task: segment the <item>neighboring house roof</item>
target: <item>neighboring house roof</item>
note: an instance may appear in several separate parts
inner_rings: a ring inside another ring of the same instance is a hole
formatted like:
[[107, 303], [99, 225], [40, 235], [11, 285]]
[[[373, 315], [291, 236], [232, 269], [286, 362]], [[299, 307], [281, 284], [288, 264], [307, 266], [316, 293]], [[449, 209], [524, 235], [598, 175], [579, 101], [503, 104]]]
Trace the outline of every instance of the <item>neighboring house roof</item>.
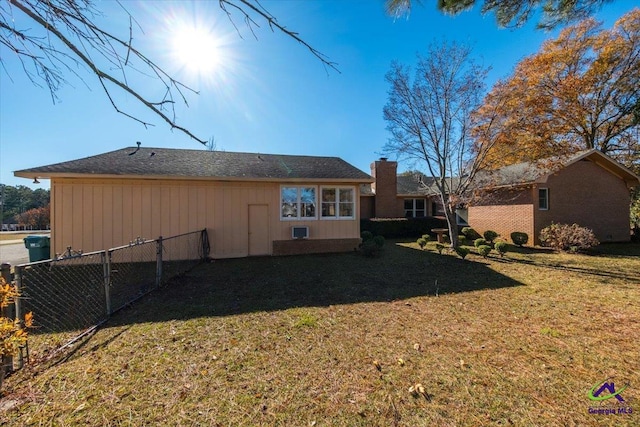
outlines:
[[633, 187], [640, 184], [640, 178], [631, 171], [622, 165], [598, 150], [594, 149], [584, 150], [562, 159], [545, 159], [538, 162], [527, 162], [510, 165], [491, 171], [483, 171], [476, 176], [476, 187], [496, 187], [530, 185], [536, 183], [543, 183], [547, 181], [548, 177], [578, 161], [591, 161], [624, 180], [628, 187]]
[[[545, 159], [538, 162], [527, 162], [510, 165], [491, 171], [481, 171], [476, 175], [474, 188], [488, 188], [522, 186], [530, 185], [536, 183], [545, 183], [549, 177], [560, 170], [580, 161], [591, 161], [624, 180], [628, 187], [640, 186], [640, 178], [627, 168], [598, 150], [597, 149], [584, 150], [562, 159]], [[397, 196], [429, 196], [438, 194], [434, 178], [417, 173], [413, 174], [403, 174], [397, 176]], [[363, 184], [361, 188], [361, 194], [367, 196], [375, 195], [369, 184]]]
[[[396, 192], [397, 196], [411, 196], [416, 197], [420, 196], [424, 197], [433, 194], [432, 187], [434, 179], [417, 173], [415, 174], [407, 174], [397, 175]], [[375, 194], [372, 188], [371, 184], [362, 184], [360, 187], [360, 194], [363, 196], [374, 196]]]
[[416, 172], [415, 174], [405, 174], [397, 176], [397, 195], [426, 196], [433, 193], [434, 178], [425, 176]]
[[[397, 196], [406, 197], [427, 197], [439, 194], [435, 183], [435, 178], [418, 173], [406, 174], [408, 173], [404, 173], [397, 176], [396, 192]], [[370, 184], [362, 184], [360, 188], [360, 192], [362, 196], [374, 196], [375, 194]]]
[[13, 175], [28, 178], [75, 177], [83, 176], [106, 177], [124, 177], [190, 179], [261, 180], [281, 180], [373, 182], [373, 178], [340, 158], [332, 157], [301, 156], [197, 150], [136, 147], [130, 147], [94, 156], [45, 166], [15, 171]]

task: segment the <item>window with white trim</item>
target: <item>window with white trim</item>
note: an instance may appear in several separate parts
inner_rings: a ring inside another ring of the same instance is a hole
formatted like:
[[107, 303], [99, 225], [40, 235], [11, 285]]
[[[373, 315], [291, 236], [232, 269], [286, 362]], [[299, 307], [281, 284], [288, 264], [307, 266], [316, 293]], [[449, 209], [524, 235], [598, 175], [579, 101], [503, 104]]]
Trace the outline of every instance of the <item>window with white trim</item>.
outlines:
[[406, 218], [420, 218], [426, 216], [426, 199], [404, 199], [404, 212]]
[[281, 189], [281, 219], [291, 220], [304, 219], [313, 219], [317, 217], [316, 212], [316, 187], [283, 186]]
[[549, 190], [546, 188], [540, 188], [538, 189], [539, 201], [539, 209], [542, 210], [548, 210], [549, 208]]
[[321, 219], [351, 219], [355, 218], [355, 189], [352, 187], [321, 187]]

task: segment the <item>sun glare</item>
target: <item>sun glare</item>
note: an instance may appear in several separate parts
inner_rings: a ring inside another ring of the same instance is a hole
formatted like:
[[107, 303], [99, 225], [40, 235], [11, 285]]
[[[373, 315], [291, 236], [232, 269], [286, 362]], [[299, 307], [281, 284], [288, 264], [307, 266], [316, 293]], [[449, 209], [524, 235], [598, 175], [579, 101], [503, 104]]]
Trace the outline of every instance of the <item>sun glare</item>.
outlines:
[[219, 47], [219, 43], [212, 31], [202, 27], [195, 27], [182, 26], [182, 28], [177, 28], [173, 34], [172, 45], [173, 54], [178, 63], [186, 67], [189, 72], [204, 75], [214, 72], [219, 65], [220, 67], [221, 53]]
[[220, 20], [219, 15], [212, 11], [213, 5], [209, 2], [188, 1], [171, 3], [170, 7], [160, 7], [165, 3], [145, 2], [149, 14], [155, 21], [161, 23], [156, 28], [156, 37], [157, 49], [162, 53], [164, 65], [169, 73], [189, 87], [197, 90], [208, 89], [227, 91], [232, 87], [234, 78], [240, 71], [240, 56], [237, 50], [237, 35], [225, 20]]

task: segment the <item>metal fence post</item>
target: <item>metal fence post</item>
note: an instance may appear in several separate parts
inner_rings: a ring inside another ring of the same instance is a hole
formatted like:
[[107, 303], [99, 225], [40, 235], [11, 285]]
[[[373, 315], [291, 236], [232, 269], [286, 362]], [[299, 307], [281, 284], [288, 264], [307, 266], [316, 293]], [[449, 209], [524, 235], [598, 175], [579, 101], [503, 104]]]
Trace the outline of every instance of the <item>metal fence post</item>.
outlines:
[[159, 288], [161, 283], [162, 277], [162, 262], [163, 240], [162, 236], [159, 236], [156, 242], [156, 281], [155, 285], [157, 290]]
[[[24, 325], [21, 300], [23, 296], [22, 290], [23, 288], [23, 268], [17, 266], [15, 269], [15, 288], [18, 296], [15, 300], [14, 307], [15, 305], [15, 318], [17, 321], [18, 327], [20, 330], [24, 328]], [[23, 366], [23, 359], [22, 350], [16, 355], [16, 359], [15, 363], [20, 370]], [[27, 358], [28, 356], [28, 339], [25, 348], [26, 346]]]
[[10, 283], [11, 281], [11, 275], [10, 271], [11, 269], [11, 265], [7, 263], [2, 263], [0, 266], [0, 271], [3, 278], [5, 279], [6, 283]]
[[103, 268], [103, 276], [105, 295], [106, 311], [107, 317], [110, 317], [112, 313], [111, 300], [110, 290], [111, 276], [111, 251], [105, 251], [101, 253]]

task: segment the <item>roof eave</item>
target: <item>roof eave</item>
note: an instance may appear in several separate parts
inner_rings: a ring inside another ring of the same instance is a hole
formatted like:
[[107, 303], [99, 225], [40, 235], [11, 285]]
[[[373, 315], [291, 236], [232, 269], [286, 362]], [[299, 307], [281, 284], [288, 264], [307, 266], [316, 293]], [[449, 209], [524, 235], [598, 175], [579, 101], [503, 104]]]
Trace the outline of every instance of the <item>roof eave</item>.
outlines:
[[577, 162], [586, 158], [593, 162], [597, 165], [605, 169], [625, 182], [630, 189], [640, 184], [640, 177], [626, 167], [600, 151], [596, 149], [591, 149], [573, 159], [565, 165], [565, 167]]
[[155, 175], [137, 175], [125, 174], [121, 175], [107, 174], [65, 173], [53, 173], [24, 170], [14, 172], [14, 176], [29, 179], [54, 179], [58, 178], [85, 179], [129, 179], [152, 180], [173, 180], [196, 181], [223, 181], [246, 182], [308, 182], [321, 183], [328, 182], [335, 183], [346, 182], [362, 184], [374, 182], [373, 178], [296, 178], [280, 177], [276, 178], [272, 177], [235, 177], [231, 176], [227, 177], [195, 176]]

